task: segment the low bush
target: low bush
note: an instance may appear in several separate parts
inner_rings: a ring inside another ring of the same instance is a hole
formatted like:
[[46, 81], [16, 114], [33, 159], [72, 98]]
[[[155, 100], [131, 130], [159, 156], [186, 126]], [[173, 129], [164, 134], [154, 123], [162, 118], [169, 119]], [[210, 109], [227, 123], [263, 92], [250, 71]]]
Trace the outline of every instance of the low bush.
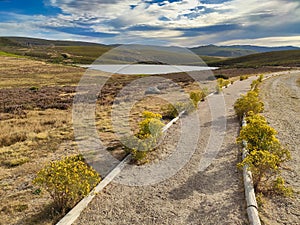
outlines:
[[244, 139], [247, 143], [247, 145], [248, 151], [260, 149], [261, 150], [266, 150], [270, 151], [274, 144], [274, 143], [278, 141], [275, 136], [277, 134], [276, 130], [268, 125], [266, 119], [262, 116], [257, 114], [253, 114], [252, 111], [247, 118], [246, 116], [247, 126], [246, 126], [241, 129], [239, 137], [237, 138], [237, 142], [241, 144]]
[[263, 74], [262, 74], [260, 75], [259, 76], [257, 80], [260, 84], [263, 80], [264, 76]]
[[217, 79], [221, 78], [226, 80], [230, 78], [229, 77], [225, 75], [221, 74], [217, 74], [219, 75], [215, 75], [216, 80]]
[[258, 93], [258, 91], [250, 91], [245, 95], [240, 95], [242, 96], [238, 99], [237, 100], [234, 105], [234, 109], [237, 115], [240, 120], [242, 119], [243, 115], [246, 115], [247, 116], [251, 111], [256, 114], [264, 111], [264, 106], [263, 102], [260, 99]]
[[216, 85], [215, 89], [216, 87], [216, 93], [219, 94], [222, 92], [222, 87], [220, 85]]
[[285, 180], [280, 176], [278, 177], [273, 181], [273, 185], [272, 188], [275, 193], [282, 195], [286, 197], [291, 197], [293, 194], [293, 189], [290, 187], [286, 187], [285, 182]]
[[33, 182], [35, 184], [46, 190], [50, 195], [54, 202], [57, 211], [64, 213], [68, 210], [72, 208], [77, 202], [88, 194], [100, 181], [100, 177], [98, 173], [92, 168], [85, 163], [81, 155], [67, 157], [59, 161], [52, 162], [39, 171], [36, 177]]
[[199, 107], [198, 106], [198, 104], [200, 101], [204, 101], [206, 96], [207, 96], [208, 93], [206, 92], [208, 92], [207, 89], [202, 89], [204, 90], [195, 90], [190, 92], [190, 98], [192, 102], [193, 103], [195, 108]]
[[261, 190], [259, 185], [260, 185], [263, 180], [263, 179], [268, 180], [273, 175], [278, 173], [279, 160], [278, 156], [277, 156], [273, 154], [268, 151], [262, 150], [252, 150], [242, 162], [238, 164], [238, 167], [242, 168], [246, 165], [248, 165], [253, 175], [253, 182], [255, 190], [259, 191]]
[[139, 131], [137, 135], [136, 136], [141, 139], [144, 139], [149, 137], [150, 136], [151, 136], [156, 139], [160, 136], [162, 131], [161, 130], [164, 125], [161, 121], [162, 117], [162, 115], [161, 114], [157, 114], [149, 111], [144, 111], [143, 114], [143, 119], [139, 124]]
[[39, 87], [33, 86], [28, 89], [31, 91], [37, 92], [39, 89]]
[[260, 90], [258, 88], [263, 79], [263, 75], [260, 75], [257, 80], [252, 81], [251, 86], [251, 90], [256, 91]]
[[182, 102], [178, 102], [174, 104], [174, 105], [170, 103], [165, 106], [164, 105], [161, 109], [163, 113], [162, 114], [164, 118], [172, 119], [177, 117], [179, 114], [181, 112], [185, 110], [186, 110], [186, 103]]
[[147, 156], [148, 152], [154, 149], [158, 141], [162, 134], [162, 129], [164, 125], [161, 121], [162, 115], [147, 111], [143, 111], [143, 120], [139, 124], [139, 130], [137, 134], [133, 136], [125, 137], [121, 140], [124, 145], [126, 152], [132, 154], [133, 159], [138, 163], [142, 163]]
[[[251, 112], [247, 118], [247, 126], [243, 127], [237, 140], [238, 143], [243, 143], [241, 142], [246, 141], [247, 145], [247, 155], [242, 162], [237, 165], [242, 168], [242, 166], [248, 165], [250, 170], [253, 174], [253, 180], [254, 186], [257, 191], [263, 191], [263, 188], [265, 191], [269, 191], [269, 189], [278, 193], [288, 193], [288, 189], [285, 189], [284, 182], [281, 180], [269, 181], [280, 173], [280, 167], [282, 163], [290, 159], [290, 152], [282, 146], [279, 140], [275, 136], [277, 133], [275, 129], [269, 126], [265, 118], [262, 116]], [[261, 184], [265, 185], [262, 189]], [[273, 184], [278, 184], [277, 186]]]
[[252, 80], [251, 86], [251, 90], [254, 91], [258, 91], [258, 87], [260, 83], [258, 80], [254, 80], [253, 82]]
[[249, 78], [249, 76], [245, 75], [241, 75], [240, 77], [240, 81], [241, 81], [245, 80]]

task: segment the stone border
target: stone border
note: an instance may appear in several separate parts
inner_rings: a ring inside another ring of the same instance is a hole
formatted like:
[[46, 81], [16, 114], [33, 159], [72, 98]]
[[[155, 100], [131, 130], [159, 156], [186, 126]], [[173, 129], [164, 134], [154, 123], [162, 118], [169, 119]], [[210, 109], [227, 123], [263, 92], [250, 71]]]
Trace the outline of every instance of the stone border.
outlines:
[[[95, 196], [105, 188], [121, 171], [124, 168], [125, 164], [129, 162], [131, 158], [131, 155], [129, 154], [113, 169], [107, 175], [103, 180], [101, 180], [99, 184], [85, 197], [72, 209], [55, 225], [72, 225], [80, 215], [83, 210], [85, 209]], [[161, 129], [164, 134], [174, 123], [180, 119], [185, 112], [186, 111], [182, 111], [177, 117], [173, 119]]]
[[[244, 184], [245, 194], [247, 206], [247, 212], [250, 225], [261, 225], [260, 219], [258, 213], [258, 208], [255, 195], [251, 171], [249, 170], [247, 165], [246, 164], [243, 168], [243, 174]], [[248, 153], [247, 148], [247, 142], [243, 141], [242, 159], [244, 160]], [[242, 127], [248, 126], [247, 125], [244, 115], [242, 123]]]
[[[131, 158], [131, 155], [129, 154], [110, 172], [107, 175], [89, 194], [89, 195], [84, 198], [55, 225], [72, 225], [80, 215], [83, 210], [85, 209], [95, 196], [105, 188], [121, 171], [124, 168], [125, 164], [129, 162]], [[183, 111], [179, 113], [179, 114], [176, 118], [172, 119], [169, 123], [162, 128], [162, 132], [165, 133], [174, 123], [180, 119], [185, 112], [186, 111]], [[219, 93], [216, 91], [207, 95], [207, 97], [211, 96]], [[232, 85], [230, 82], [226, 87], [222, 87], [222, 89], [226, 88]], [[247, 213], [249, 208], [250, 211], [251, 209], [250, 204], [247, 208]], [[251, 180], [252, 182], [252, 176], [250, 176]], [[260, 225], [260, 223], [258, 224], [254, 224], [256, 225]], [[255, 193], [254, 195], [254, 200], [255, 198]], [[246, 170], [244, 169], [244, 171], [248, 171]], [[245, 189], [246, 191], [246, 187], [245, 185]], [[257, 210], [257, 206], [256, 204], [256, 208]]]

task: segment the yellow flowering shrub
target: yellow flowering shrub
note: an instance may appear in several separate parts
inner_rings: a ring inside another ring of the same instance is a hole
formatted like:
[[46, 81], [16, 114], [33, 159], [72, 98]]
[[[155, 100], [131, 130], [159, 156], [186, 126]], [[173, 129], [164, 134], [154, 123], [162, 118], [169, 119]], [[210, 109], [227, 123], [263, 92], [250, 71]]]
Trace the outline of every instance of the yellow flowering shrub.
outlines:
[[99, 174], [92, 168], [85, 163], [81, 155], [67, 157], [59, 161], [55, 161], [51, 162], [42, 169], [38, 173], [33, 182], [35, 184], [46, 190], [54, 201], [56, 208], [60, 212], [64, 212], [72, 208], [76, 203], [90, 192], [101, 180]]
[[148, 138], [151, 136], [156, 139], [161, 135], [161, 131], [164, 124], [161, 122], [162, 116], [161, 114], [157, 114], [149, 111], [144, 111], [143, 114], [143, 119], [140, 123], [139, 121], [139, 131], [137, 135], [138, 138], [143, 139]]
[[294, 191], [293, 190], [291, 187], [286, 187], [285, 182], [285, 180], [281, 177], [280, 176], [276, 178], [273, 182], [273, 189], [275, 192], [284, 196], [289, 197], [293, 196]]
[[264, 76], [262, 75], [260, 75], [257, 80], [252, 81], [251, 86], [251, 90], [259, 92], [258, 91], [260, 90], [258, 88], [260, 83], [262, 82]]
[[171, 119], [176, 118], [179, 114], [181, 112], [184, 110], [186, 110], [186, 103], [184, 102], [176, 102], [174, 105], [170, 103], [171, 104], [167, 104], [167, 105], [162, 107], [161, 109], [163, 112], [163, 114], [164, 118], [168, 118]]
[[276, 137], [277, 132], [273, 127], [269, 126], [265, 118], [261, 115], [250, 112], [250, 116], [246, 117], [247, 125], [241, 129], [239, 137], [237, 138], [237, 142], [241, 144], [244, 139], [247, 143], [247, 148], [248, 152], [255, 150], [265, 150], [277, 156], [279, 163], [286, 161], [290, 158], [290, 152], [282, 146], [280, 142]]
[[222, 88], [225, 87], [227, 88], [229, 84], [230, 84], [234, 83], [229, 80], [221, 78], [218, 78], [217, 80], [216, 91], [217, 93], [221, 93], [222, 92]]
[[[198, 106], [199, 101], [204, 101], [206, 96], [207, 96], [207, 91], [208, 93], [207, 89], [202, 89], [204, 90], [195, 90], [190, 92], [190, 98], [195, 108], [199, 107]], [[221, 77], [220, 79], [222, 79]]]
[[264, 178], [268, 178], [268, 176], [272, 176], [278, 172], [279, 161], [279, 157], [273, 154], [268, 151], [262, 150], [252, 150], [242, 162], [238, 164], [238, 167], [242, 168], [243, 166], [248, 165], [253, 175], [253, 180], [254, 188], [259, 191], [259, 185], [263, 179]]
[[161, 121], [162, 115], [147, 111], [143, 111], [143, 119], [139, 124], [139, 131], [135, 136], [125, 137], [123, 138], [122, 142], [124, 143], [126, 152], [131, 154], [134, 160], [139, 163], [143, 161], [146, 157], [149, 151], [151, 151], [156, 145], [158, 141], [158, 140], [162, 134], [162, 129], [164, 125]]
[[264, 76], [263, 74], [262, 74], [260, 74], [257, 80], [260, 84], [263, 80]]
[[240, 77], [240, 81], [241, 81], [245, 80], [249, 78], [249, 76], [245, 75], [241, 75]]
[[272, 149], [274, 143], [278, 141], [275, 136], [277, 134], [276, 130], [268, 125], [266, 119], [262, 116], [258, 114], [254, 114], [250, 111], [250, 116], [246, 117], [247, 125], [241, 129], [239, 137], [237, 138], [237, 142], [241, 144], [244, 139], [247, 143], [247, 145], [248, 151], [257, 150], [257, 149], [264, 150], [271, 150], [271, 147]]
[[234, 109], [239, 119], [243, 119], [242, 118], [245, 113], [246, 117], [251, 111], [256, 114], [262, 112], [264, 109], [264, 105], [262, 101], [260, 99], [257, 91], [250, 91], [245, 95], [240, 95], [242, 96], [238, 99], [236, 101], [234, 105]]
[[277, 133], [275, 129], [269, 126], [265, 118], [261, 115], [250, 112], [248, 117], [246, 117], [247, 125], [243, 127], [237, 140], [238, 143], [242, 143], [242, 141], [246, 141], [248, 154], [247, 155], [242, 162], [237, 165], [242, 168], [242, 166], [248, 165], [250, 170], [253, 174], [253, 180], [254, 186], [257, 191], [262, 191], [260, 184], [264, 183], [264, 187], [266, 190], [269, 186], [278, 193], [287, 193], [288, 189], [284, 185], [284, 180], [273, 181], [274, 185], [269, 185], [268, 181], [273, 177], [280, 173], [280, 165], [284, 162], [290, 159], [290, 152], [282, 146], [279, 140], [275, 136]]

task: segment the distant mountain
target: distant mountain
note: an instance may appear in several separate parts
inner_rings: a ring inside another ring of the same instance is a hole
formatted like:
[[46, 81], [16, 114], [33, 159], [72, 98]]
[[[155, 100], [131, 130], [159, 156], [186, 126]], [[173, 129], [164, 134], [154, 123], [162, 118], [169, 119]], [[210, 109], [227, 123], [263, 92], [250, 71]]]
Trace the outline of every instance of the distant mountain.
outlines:
[[256, 68], [266, 66], [278, 66], [299, 67], [300, 65], [300, 50], [287, 50], [285, 51], [275, 51], [259, 53], [249, 55], [235, 58], [224, 59], [216, 62], [208, 63], [209, 66], [225, 67], [246, 68]]
[[203, 55], [219, 57], [230, 57], [232, 58], [244, 56], [257, 53], [270, 52], [276, 51], [295, 50], [300, 50], [300, 48], [291, 46], [275, 47], [251, 46], [253, 45], [242, 45], [222, 46], [209, 45], [207, 46], [201, 46], [189, 49], [191, 50], [195, 53], [199, 55]]
[[[21, 37], [0, 37], [0, 51], [25, 56], [31, 57], [57, 63], [84, 64], [89, 64], [93, 62], [104, 53], [112, 50], [119, 45], [106, 45], [88, 42], [74, 41], [48, 40], [35, 38]], [[265, 59], [260, 56], [256, 57], [255, 54], [282, 51], [287, 51], [300, 50], [300, 48], [291, 46], [275, 47], [270, 47], [246, 45], [218, 46], [214, 45], [208, 45], [191, 48], [189, 49], [201, 57], [208, 64], [212, 63], [218, 65], [240, 65], [239, 59], [241, 60], [241, 64], [245, 65], [245, 60], [253, 60], [253, 64], [256, 64], [258, 59], [264, 61]], [[169, 47], [164, 47], [164, 48], [151, 46], [149, 50], [145, 49], [146, 54], [134, 54], [131, 52], [122, 55], [117, 52], [112, 51], [110, 55], [113, 58], [109, 59], [111, 63], [130, 62], [134, 61], [149, 62], [165, 62], [165, 58], [171, 58], [168, 56], [170, 49], [175, 49], [172, 58], [176, 59], [176, 62], [181, 62], [185, 63], [185, 61], [192, 62], [191, 55], [181, 51], [180, 48]], [[284, 60], [283, 56], [291, 57], [294, 53], [289, 54], [285, 52], [282, 57], [278, 54], [267, 54], [266, 57], [271, 57], [271, 61], [266, 64], [282, 64], [277, 60], [283, 60], [286, 62], [293, 59]], [[254, 55], [254, 58], [248, 58], [245, 56], [251, 56]], [[224, 59], [230, 58], [232, 60], [224, 61]], [[167, 50], [165, 54], [163, 53], [163, 49]], [[243, 56], [247, 58], [238, 58]]]
[[247, 49], [237, 48], [233, 48], [226, 46], [221, 46], [209, 45], [207, 46], [202, 46], [191, 48], [190, 49], [190, 50], [199, 55], [213, 56], [220, 57], [237, 57], [252, 54], [257, 53], [256, 51]]
[[292, 50], [300, 50], [300, 48], [292, 46], [273, 47], [258, 46], [248, 45], [233, 45], [231, 46], [219, 46], [221, 47], [230, 48], [243, 49], [252, 51], [261, 52], [261, 53], [264, 52], [281, 51]]
[[20, 45], [25, 47], [28, 46], [106, 46], [102, 44], [100, 44], [87, 42], [75, 41], [70, 41], [52, 40], [40, 39], [36, 38], [20, 37], [0, 37], [0, 46], [6, 45], [11, 46], [20, 46]]

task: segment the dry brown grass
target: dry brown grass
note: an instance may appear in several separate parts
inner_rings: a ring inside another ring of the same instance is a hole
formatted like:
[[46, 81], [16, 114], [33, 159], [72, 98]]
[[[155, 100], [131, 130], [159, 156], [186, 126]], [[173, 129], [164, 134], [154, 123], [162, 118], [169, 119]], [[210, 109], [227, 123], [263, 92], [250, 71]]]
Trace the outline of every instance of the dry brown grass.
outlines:
[[[49, 161], [59, 159], [62, 155], [78, 153], [75, 146], [69, 145], [67, 151], [62, 145], [67, 141], [72, 144], [73, 137], [73, 133], [71, 125], [71, 111], [49, 109], [44, 111], [27, 111], [27, 118], [12, 118], [0, 121], [1, 130], [0, 137], [0, 143], [2, 143], [0, 150], [0, 197], [1, 195], [0, 212], [1, 224], [9, 224], [16, 223], [22, 219], [25, 215], [29, 215], [29, 218], [35, 218], [37, 211], [43, 211], [47, 205], [51, 203], [50, 197], [42, 193], [42, 197], [36, 193], [36, 189], [31, 182], [38, 170]], [[51, 210], [37, 223], [42, 224], [51, 223], [51, 216], [49, 217]], [[22, 224], [31, 224], [31, 220], [28, 220], [28, 223], [23, 222]]]
[[[40, 195], [36, 187], [32, 185], [32, 181], [38, 171], [51, 160], [57, 160], [63, 156], [73, 154], [78, 152], [76, 146], [73, 142], [73, 133], [71, 121], [71, 112], [70, 108], [72, 100], [70, 96], [75, 89], [71, 87], [62, 87], [62, 85], [76, 85], [85, 71], [81, 68], [51, 64], [46, 63], [23, 58], [4, 57], [0, 57], [0, 88], [1, 94], [0, 125], [1, 129], [0, 136], [0, 224], [14, 224], [18, 223], [27, 224], [52, 224], [59, 216], [54, 213], [50, 197], [42, 192]], [[30, 87], [37, 87], [38, 91], [34, 90], [30, 91]], [[65, 106], [60, 108], [59, 104]]]
[[22, 58], [6, 57], [0, 56], [0, 88], [27, 87], [35, 86], [39, 87], [47, 85], [47, 86], [56, 85], [74, 85], [78, 83], [85, 70], [83, 68], [59, 65], [57, 64], [51, 64], [39, 61], [29, 60], [31, 59]]
[[[78, 153], [77, 145], [74, 141], [71, 119], [71, 108], [76, 84], [84, 73], [83, 69], [74, 67], [44, 63], [23, 58], [0, 57], [0, 125], [1, 129], [0, 136], [0, 224], [52, 224], [62, 215], [57, 215], [53, 209], [51, 198], [32, 184], [32, 181], [39, 170], [50, 161], [59, 159], [64, 156]], [[138, 77], [117, 75], [108, 81], [97, 104], [96, 113], [96, 124], [100, 138], [115, 157], [121, 159], [125, 154], [113, 130], [111, 119], [111, 106], [117, 93], [122, 87]], [[131, 109], [129, 118], [131, 129], [135, 133], [142, 112], [146, 110], [161, 113], [161, 108], [166, 102], [160, 98], [146, 96], [141, 100], [136, 102]], [[196, 88], [194, 83], [175, 73], [175, 77], [166, 76], [173, 79], [187, 92]], [[123, 97], [129, 101], [134, 101], [138, 93]], [[214, 89], [214, 84], [204, 82], [201, 87], [207, 86], [209, 90]], [[108, 76], [104, 72], [102, 76]], [[145, 93], [141, 90], [141, 96]], [[128, 119], [125, 115], [122, 119]]]

